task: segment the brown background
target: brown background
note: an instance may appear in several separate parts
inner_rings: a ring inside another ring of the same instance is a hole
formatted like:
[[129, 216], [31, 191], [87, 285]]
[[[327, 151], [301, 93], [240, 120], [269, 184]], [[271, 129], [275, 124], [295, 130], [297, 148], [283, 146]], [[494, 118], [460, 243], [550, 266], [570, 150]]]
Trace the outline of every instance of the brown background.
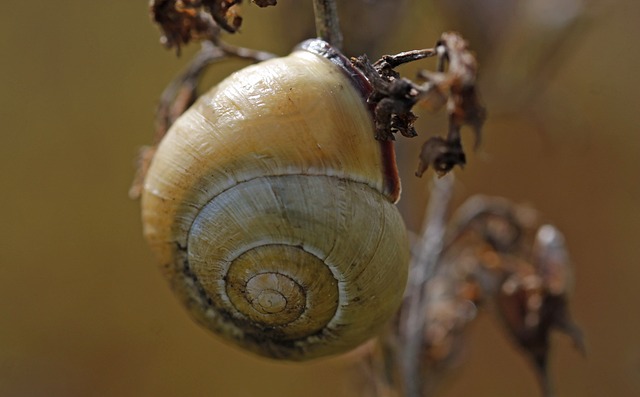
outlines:
[[[171, 296], [141, 237], [138, 203], [127, 199], [136, 148], [151, 141], [153, 108], [162, 88], [196, 49], [192, 46], [179, 60], [158, 45], [158, 31], [148, 22], [146, 1], [14, 1], [0, 12], [0, 197], [2, 208], [0, 232], [0, 396], [357, 396], [352, 382], [357, 373], [347, 357], [299, 365], [269, 362], [230, 348], [193, 324]], [[481, 54], [484, 98], [491, 113], [481, 151], [469, 155], [469, 166], [457, 176], [456, 202], [480, 192], [532, 203], [566, 233], [578, 279], [571, 307], [586, 332], [589, 354], [584, 360], [563, 336], [555, 337], [551, 367], [560, 396], [640, 396], [640, 254], [640, 143], [638, 93], [640, 62], [640, 2], [620, 0], [589, 9], [585, 27], [542, 63], [553, 68], [532, 67], [539, 50], [549, 47], [552, 38], [531, 26], [516, 7], [498, 7], [496, 13], [458, 12], [437, 7], [428, 2], [415, 2], [389, 40], [380, 40], [372, 55], [433, 45], [439, 31], [454, 28], [464, 31]], [[466, 364], [444, 385], [442, 396], [538, 396], [535, 381], [523, 358], [516, 353], [490, 316], [482, 316], [472, 326]], [[233, 41], [285, 54], [302, 37], [309, 20], [308, 10], [288, 9], [293, 1], [282, 0], [279, 8], [263, 10], [247, 6], [244, 33]], [[415, 153], [426, 135], [443, 131], [441, 118], [421, 113], [422, 139], [401, 142], [399, 151], [405, 176], [402, 209], [412, 230], [418, 229], [426, 197], [426, 180], [413, 179]], [[214, 82], [241, 64], [229, 62], [219, 66], [209, 79]], [[359, 43], [357, 32], [346, 36], [353, 46]], [[429, 62], [414, 67], [434, 67]]]

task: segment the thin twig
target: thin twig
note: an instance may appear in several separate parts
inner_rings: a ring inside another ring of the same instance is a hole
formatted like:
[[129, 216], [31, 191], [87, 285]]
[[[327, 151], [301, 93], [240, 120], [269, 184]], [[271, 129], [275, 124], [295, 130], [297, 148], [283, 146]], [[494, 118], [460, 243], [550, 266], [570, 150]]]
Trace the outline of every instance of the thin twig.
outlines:
[[401, 338], [404, 342], [399, 352], [399, 361], [402, 367], [403, 383], [406, 397], [422, 397], [421, 366], [420, 360], [424, 339], [424, 314], [426, 310], [426, 300], [424, 294], [424, 287], [434, 274], [443, 246], [443, 242], [446, 230], [446, 218], [454, 184], [453, 173], [441, 178], [434, 178], [434, 183], [424, 221], [424, 228], [418, 246], [419, 250], [414, 254], [411, 265], [411, 272], [407, 289], [406, 307], [401, 314], [400, 331]]
[[217, 46], [225, 52], [225, 54], [241, 59], [250, 60], [256, 62], [260, 62], [268, 60], [278, 56], [272, 53], [271, 53], [250, 48], [234, 46], [223, 41], [217, 42]]
[[335, 0], [313, 0], [315, 17], [316, 31], [318, 37], [329, 43], [338, 50], [342, 49], [343, 39], [339, 25], [339, 21], [336, 4]]
[[242, 47], [238, 47], [221, 41], [215, 44], [209, 41], [204, 41], [200, 51], [190, 62], [186, 69], [170, 83], [161, 95], [156, 115], [156, 131], [153, 144], [158, 144], [164, 136], [177, 117], [184, 112], [195, 98], [198, 82], [210, 64], [227, 59], [231, 57], [259, 62], [276, 57], [270, 53]]
[[[154, 137], [153, 144], [156, 145], [160, 142], [177, 117], [186, 110], [195, 96], [195, 91], [200, 78], [211, 63], [225, 59], [225, 53], [222, 49], [208, 41], [202, 43], [201, 49], [198, 53], [189, 63], [184, 71], [174, 78], [161, 94], [158, 106], [156, 112], [156, 130]], [[177, 98], [182, 92], [185, 97], [184, 101], [178, 101]]]
[[129, 196], [134, 199], [140, 198], [143, 182], [150, 163], [157, 147], [177, 118], [187, 110], [197, 98], [198, 84], [209, 66], [214, 63], [231, 58], [235, 58], [259, 62], [274, 58], [276, 55], [267, 52], [236, 46], [220, 41], [215, 42], [209, 41], [203, 41], [201, 50], [190, 62], [185, 70], [171, 81], [161, 95], [156, 111], [154, 136], [152, 145], [143, 147], [139, 153], [137, 171], [132, 185], [129, 192]]
[[385, 67], [394, 68], [403, 64], [420, 60], [425, 58], [430, 57], [437, 55], [436, 49], [429, 49], [411, 50], [392, 55], [385, 55], [379, 60], [374, 63], [374, 67], [382, 67], [383, 62], [386, 63]]

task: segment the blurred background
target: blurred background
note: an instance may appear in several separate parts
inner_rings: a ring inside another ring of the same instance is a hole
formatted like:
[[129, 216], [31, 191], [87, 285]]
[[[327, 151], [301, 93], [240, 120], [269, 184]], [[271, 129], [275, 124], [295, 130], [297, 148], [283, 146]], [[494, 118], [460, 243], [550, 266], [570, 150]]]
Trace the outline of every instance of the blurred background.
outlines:
[[[152, 141], [154, 107], [163, 88], [197, 50], [197, 44], [187, 47], [180, 58], [158, 45], [159, 33], [149, 20], [146, 1], [15, 1], [0, 14], [0, 198], [3, 209], [0, 230], [0, 396], [348, 396], [357, 395], [357, 361], [352, 355], [303, 364], [283, 364], [257, 358], [226, 345], [192, 323], [166, 286], [141, 236], [138, 203], [127, 198], [138, 148]], [[534, 206], [565, 233], [575, 266], [576, 286], [571, 304], [576, 321], [585, 329], [589, 357], [580, 357], [566, 337], [554, 335], [550, 368], [559, 396], [640, 396], [640, 243], [640, 138], [637, 88], [640, 82], [640, 2], [628, 0], [589, 3], [577, 0], [494, 0], [479, 2], [460, 0], [351, 0], [341, 2], [347, 54], [369, 53], [370, 57], [433, 45], [442, 30], [459, 30], [478, 53], [481, 67], [481, 92], [489, 113], [482, 148], [468, 155], [468, 167], [457, 172], [456, 205], [475, 193], [504, 196]], [[471, 326], [465, 363], [442, 387], [440, 396], [539, 396], [534, 375], [491, 316], [481, 315]], [[276, 8], [262, 9], [246, 4], [243, 32], [228, 41], [283, 54], [313, 31], [310, 6], [301, 0], [281, 0]], [[419, 232], [430, 177], [414, 178], [418, 150], [427, 136], [444, 133], [445, 116], [420, 113], [419, 138], [398, 140], [398, 154], [404, 178], [401, 207], [409, 229]], [[207, 77], [211, 85], [244, 64], [230, 61], [217, 65]], [[434, 68], [430, 60], [401, 69], [410, 78], [418, 68]], [[473, 138], [467, 132], [464, 143], [471, 148]]]

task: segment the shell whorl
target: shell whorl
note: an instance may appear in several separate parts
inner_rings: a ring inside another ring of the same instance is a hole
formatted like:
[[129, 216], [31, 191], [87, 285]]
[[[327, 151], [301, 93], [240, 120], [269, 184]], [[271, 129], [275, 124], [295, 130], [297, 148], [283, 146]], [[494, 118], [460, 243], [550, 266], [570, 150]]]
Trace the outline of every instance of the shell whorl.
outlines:
[[298, 360], [343, 352], [366, 340], [389, 318], [400, 302], [406, 279], [408, 249], [403, 222], [393, 202], [397, 198], [398, 184], [388, 176], [395, 175], [395, 166], [389, 162], [391, 146], [373, 141], [373, 124], [361, 94], [341, 68], [315, 51], [300, 50], [287, 57], [268, 61], [236, 72], [198, 100], [174, 125], [160, 144], [146, 179], [143, 194], [143, 220], [145, 235], [160, 260], [173, 289], [200, 323], [247, 349], [266, 356]]

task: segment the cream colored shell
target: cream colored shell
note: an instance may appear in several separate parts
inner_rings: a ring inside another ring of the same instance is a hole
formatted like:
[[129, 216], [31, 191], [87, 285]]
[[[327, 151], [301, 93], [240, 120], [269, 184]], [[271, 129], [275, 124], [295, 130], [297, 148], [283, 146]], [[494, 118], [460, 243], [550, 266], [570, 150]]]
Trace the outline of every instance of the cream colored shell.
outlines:
[[272, 60], [237, 71], [199, 99], [173, 126], [160, 145], [145, 179], [142, 203], [144, 233], [174, 291], [199, 323], [236, 344], [261, 355], [292, 360], [301, 360], [347, 351], [371, 337], [390, 318], [399, 305], [405, 287], [409, 254], [404, 225], [393, 203], [397, 192], [389, 183], [388, 147], [374, 141], [371, 117], [360, 94], [342, 68], [316, 53], [300, 50], [287, 57]]

